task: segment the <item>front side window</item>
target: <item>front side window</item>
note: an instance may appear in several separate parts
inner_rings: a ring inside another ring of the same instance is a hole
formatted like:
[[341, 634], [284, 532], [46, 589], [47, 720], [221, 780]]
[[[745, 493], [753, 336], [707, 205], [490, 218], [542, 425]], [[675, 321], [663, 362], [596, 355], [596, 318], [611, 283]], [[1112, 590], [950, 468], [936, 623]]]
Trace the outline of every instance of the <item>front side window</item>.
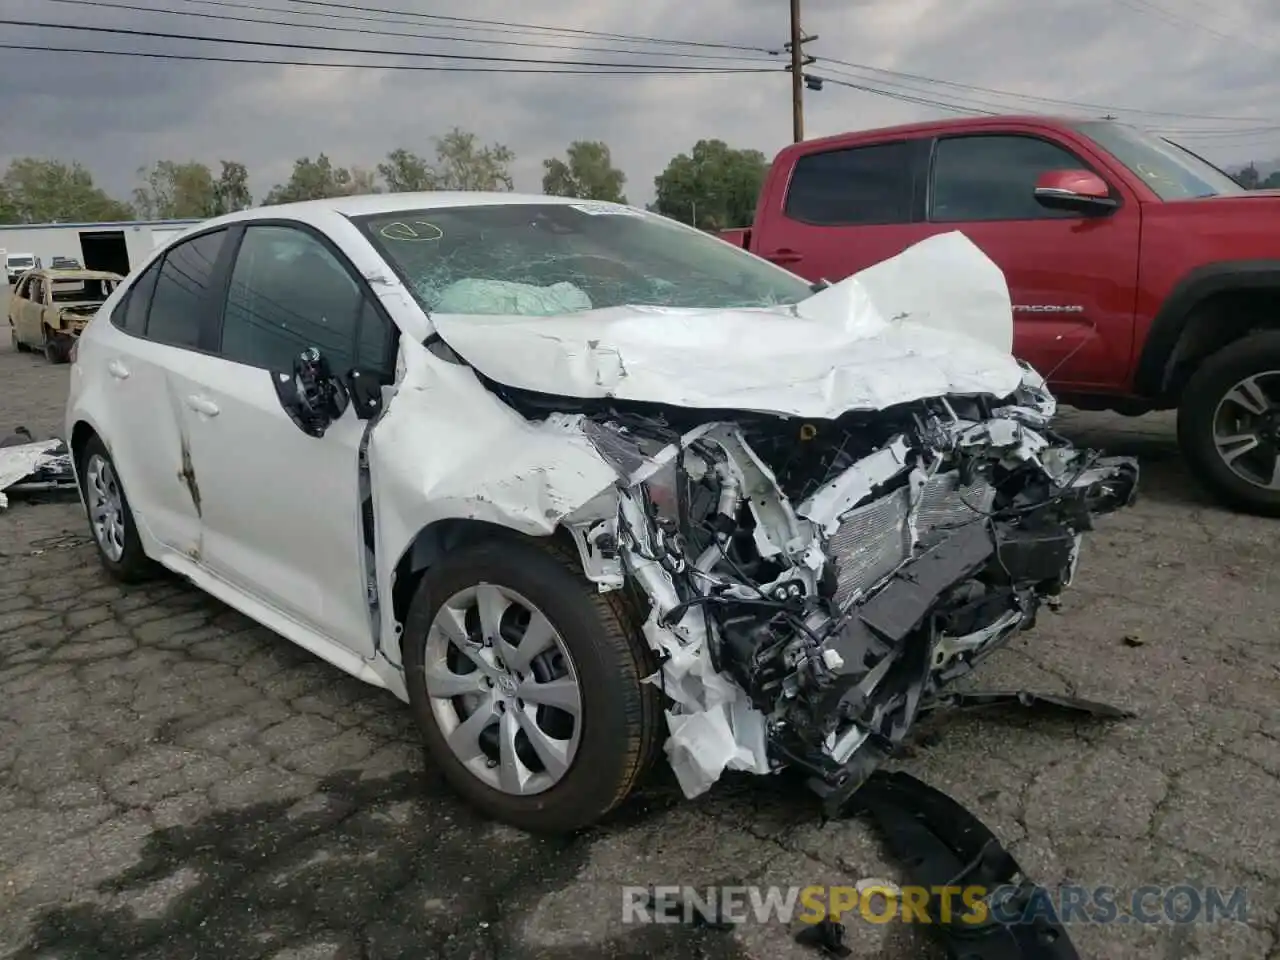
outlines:
[[406, 211], [355, 218], [357, 224], [427, 312], [473, 315], [553, 316], [623, 306], [686, 308], [746, 308], [798, 302], [813, 293], [805, 281], [716, 237], [632, 208], [587, 202], [575, 204], [491, 204]]
[[225, 229], [202, 235], [174, 246], [165, 255], [151, 300], [146, 330], [148, 339], [174, 346], [193, 348], [198, 346], [201, 322], [219, 253], [226, 236]]
[[1134, 127], [1109, 121], [1087, 121], [1075, 124], [1076, 128], [1113, 156], [1139, 177], [1163, 200], [1244, 194], [1248, 191], [1228, 175], [1201, 158], [1172, 142], [1149, 135]]
[[914, 145], [910, 140], [809, 154], [800, 158], [791, 177], [784, 212], [789, 218], [813, 225], [838, 226], [899, 224], [911, 222], [914, 192]]
[[381, 366], [383, 353], [365, 356], [374, 343], [385, 344], [387, 325], [370, 306], [360, 286], [333, 253], [310, 233], [289, 226], [263, 225], [247, 227], [233, 268], [223, 324], [220, 355], [229, 360], [271, 370], [290, 370], [298, 354], [311, 346], [319, 349], [335, 373], [344, 374], [357, 365]]
[[1080, 217], [1077, 212], [1047, 209], [1036, 200], [1034, 193], [1037, 180], [1046, 172], [1088, 168], [1081, 160], [1060, 146], [1035, 137], [1003, 134], [965, 136], [940, 139], [936, 145], [930, 203], [930, 221], [939, 222], [1029, 220]]

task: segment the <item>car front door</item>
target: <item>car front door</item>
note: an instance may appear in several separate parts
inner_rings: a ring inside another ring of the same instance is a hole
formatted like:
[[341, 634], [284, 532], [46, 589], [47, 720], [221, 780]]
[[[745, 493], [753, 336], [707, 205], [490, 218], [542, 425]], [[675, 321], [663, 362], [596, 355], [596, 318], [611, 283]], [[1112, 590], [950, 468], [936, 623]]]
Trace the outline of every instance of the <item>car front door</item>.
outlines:
[[136, 522], [165, 547], [189, 555], [198, 555], [201, 531], [199, 494], [190, 481], [190, 447], [182, 429], [181, 409], [172, 372], [197, 355], [208, 328], [219, 261], [226, 253], [227, 230], [222, 229], [201, 234], [176, 245], [139, 275], [112, 312], [110, 321], [123, 335], [99, 339], [95, 352], [105, 367], [106, 415], [110, 421], [99, 424], [130, 502]]
[[1044, 172], [1083, 168], [1107, 176], [1063, 144], [1030, 134], [1003, 132], [939, 137], [934, 150], [928, 204], [929, 233], [960, 229], [1004, 271], [1014, 305], [1014, 352], [1058, 386], [1084, 388], [1120, 386], [1130, 368], [1140, 236], [1140, 215], [1137, 203], [1113, 183], [1112, 194], [1120, 205], [1102, 217], [1045, 208], [1034, 197], [1035, 182]]
[[200, 562], [210, 573], [363, 658], [373, 656], [368, 590], [362, 540], [358, 462], [365, 425], [351, 407], [319, 437], [309, 435], [293, 422], [277, 394], [276, 379], [293, 373], [295, 358], [315, 346], [340, 376], [355, 367], [384, 378], [390, 369], [391, 323], [346, 258], [322, 236], [297, 223], [253, 223], [238, 231], [238, 246], [225, 288], [217, 343], [209, 354], [194, 356], [178, 370], [181, 411], [190, 440], [193, 481], [200, 491], [203, 539]]
[[22, 281], [25, 291], [20, 294], [21, 298], [18, 305], [18, 312], [20, 327], [19, 333], [23, 342], [38, 348], [43, 344], [43, 335], [41, 326], [44, 292], [44, 284], [41, 277], [31, 276]]
[[922, 221], [929, 139], [904, 140], [830, 149], [799, 156], [792, 173], [780, 208], [766, 212], [767, 227], [759, 233], [764, 242], [759, 255], [811, 281], [836, 281], [898, 254], [928, 234]]

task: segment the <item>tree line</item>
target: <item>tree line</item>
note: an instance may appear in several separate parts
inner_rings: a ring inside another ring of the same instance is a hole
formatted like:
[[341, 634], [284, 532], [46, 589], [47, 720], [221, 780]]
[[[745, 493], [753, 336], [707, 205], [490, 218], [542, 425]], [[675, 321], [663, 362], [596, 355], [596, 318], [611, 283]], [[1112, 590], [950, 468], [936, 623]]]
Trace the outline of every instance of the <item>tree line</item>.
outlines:
[[[372, 169], [338, 165], [326, 153], [297, 159], [289, 178], [255, 200], [248, 186], [249, 173], [241, 161], [219, 160], [217, 170], [197, 160], [162, 160], [137, 170], [138, 183], [128, 200], [113, 197], [95, 183], [89, 169], [79, 162], [33, 157], [14, 159], [0, 178], [0, 224], [179, 219], [202, 219], [255, 206], [367, 193], [428, 191], [512, 191], [514, 152], [502, 143], [482, 143], [475, 134], [456, 127], [435, 140], [429, 156], [403, 148], [393, 150]], [[750, 225], [769, 160], [759, 151], [733, 148], [720, 139], [699, 140], [689, 152], [677, 154], [654, 180], [655, 200], [647, 209], [710, 230]], [[626, 203], [626, 175], [615, 165], [608, 145], [600, 141], [574, 141], [561, 156], [543, 160], [543, 194]]]
[[1243, 187], [1250, 190], [1259, 189], [1280, 189], [1280, 169], [1274, 170], [1267, 177], [1262, 177], [1257, 168], [1255, 163], [1251, 162], [1245, 167], [1230, 175]]

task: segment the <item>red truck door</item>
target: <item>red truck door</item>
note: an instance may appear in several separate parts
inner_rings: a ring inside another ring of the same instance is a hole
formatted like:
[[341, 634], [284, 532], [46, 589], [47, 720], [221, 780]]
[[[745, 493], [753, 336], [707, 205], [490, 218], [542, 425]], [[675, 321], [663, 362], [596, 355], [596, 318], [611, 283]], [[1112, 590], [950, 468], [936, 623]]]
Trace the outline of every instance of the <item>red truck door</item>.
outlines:
[[[959, 228], [1005, 272], [1014, 307], [1016, 355], [1029, 361], [1057, 386], [1115, 388], [1123, 385], [1130, 368], [1140, 240], [1140, 209], [1136, 199], [1112, 176], [1065, 143], [1039, 134], [1012, 132], [942, 135], [934, 147], [927, 203], [928, 234]], [[1107, 180], [1120, 206], [1102, 216], [1044, 208], [1034, 197], [1035, 181], [1047, 171], [1088, 169]]]

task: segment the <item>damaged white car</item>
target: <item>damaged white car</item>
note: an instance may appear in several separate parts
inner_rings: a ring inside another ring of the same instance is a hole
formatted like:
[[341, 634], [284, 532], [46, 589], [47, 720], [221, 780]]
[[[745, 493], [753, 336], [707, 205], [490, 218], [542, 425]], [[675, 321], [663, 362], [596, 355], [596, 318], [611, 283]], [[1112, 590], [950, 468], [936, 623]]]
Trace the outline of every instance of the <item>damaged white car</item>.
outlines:
[[959, 233], [938, 236], [846, 281], [820, 289], [717, 238], [630, 207], [510, 194], [393, 194], [262, 208], [207, 221], [156, 252], [105, 304], [75, 347], [66, 428], [92, 532], [107, 570], [128, 582], [158, 563], [340, 668], [409, 702], [433, 760], [461, 794], [490, 816], [528, 829], [565, 832], [593, 822], [620, 803], [663, 752], [689, 797], [705, 791], [727, 769], [767, 774], [794, 767], [830, 802], [841, 802], [894, 747], [931, 696], [1032, 620], [1070, 582], [1091, 517], [1131, 503], [1138, 479], [1135, 462], [1076, 450], [1049, 429], [1055, 406], [1040, 377], [1013, 359], [1010, 297], [999, 269]]

